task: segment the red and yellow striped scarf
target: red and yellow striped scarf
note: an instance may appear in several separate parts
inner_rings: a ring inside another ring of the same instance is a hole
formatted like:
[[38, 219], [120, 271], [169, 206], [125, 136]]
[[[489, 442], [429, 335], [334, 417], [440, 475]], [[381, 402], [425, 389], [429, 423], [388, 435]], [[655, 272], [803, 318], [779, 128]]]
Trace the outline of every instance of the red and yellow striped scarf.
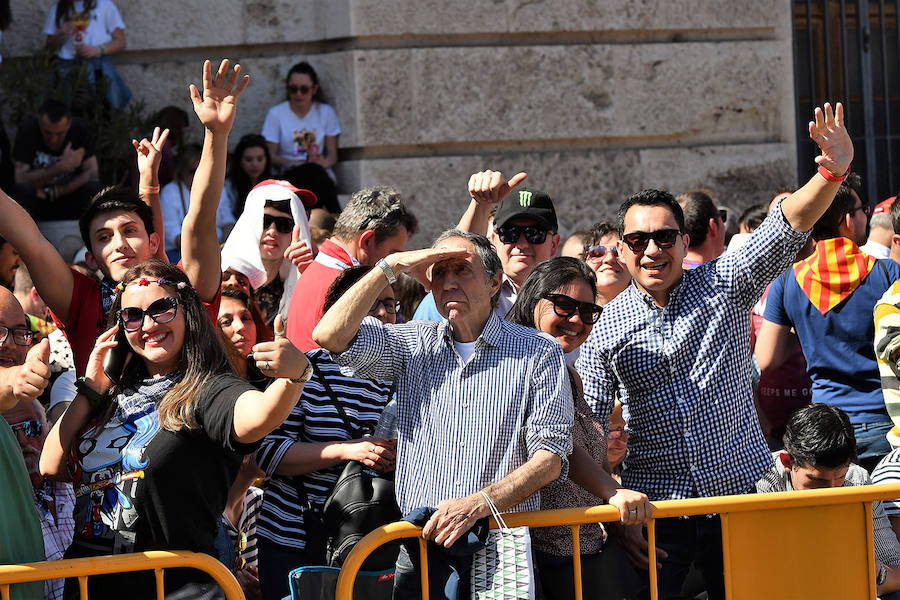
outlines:
[[862, 283], [876, 263], [876, 259], [865, 254], [851, 240], [842, 237], [819, 241], [816, 245], [815, 250], [811, 256], [794, 264], [793, 269], [794, 275], [802, 290], [819, 312], [823, 315], [846, 299]]

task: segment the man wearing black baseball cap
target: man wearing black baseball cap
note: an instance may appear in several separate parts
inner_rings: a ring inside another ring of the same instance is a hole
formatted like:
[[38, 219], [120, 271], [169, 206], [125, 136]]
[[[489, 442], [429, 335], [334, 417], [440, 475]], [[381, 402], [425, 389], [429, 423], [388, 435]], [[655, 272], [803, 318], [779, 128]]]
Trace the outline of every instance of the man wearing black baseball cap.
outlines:
[[[488, 236], [501, 260], [504, 275], [494, 311], [503, 319], [515, 301], [519, 289], [538, 263], [555, 256], [560, 240], [556, 212], [550, 196], [545, 192], [530, 188], [513, 189], [528, 176], [521, 172], [508, 181], [498, 171], [482, 171], [471, 176], [468, 184], [471, 202], [458, 227], [463, 230]], [[429, 293], [420, 304], [413, 318], [419, 320], [442, 320]], [[489, 227], [491, 210], [497, 207], [493, 222], [493, 227]]]

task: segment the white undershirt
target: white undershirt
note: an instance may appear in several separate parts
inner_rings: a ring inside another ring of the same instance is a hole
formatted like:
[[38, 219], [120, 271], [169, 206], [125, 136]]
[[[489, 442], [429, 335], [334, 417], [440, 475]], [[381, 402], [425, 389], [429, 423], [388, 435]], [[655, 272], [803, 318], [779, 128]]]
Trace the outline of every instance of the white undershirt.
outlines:
[[474, 354], [476, 342], [461, 342], [454, 339], [453, 342], [455, 349], [462, 359], [464, 364], [468, 362]]

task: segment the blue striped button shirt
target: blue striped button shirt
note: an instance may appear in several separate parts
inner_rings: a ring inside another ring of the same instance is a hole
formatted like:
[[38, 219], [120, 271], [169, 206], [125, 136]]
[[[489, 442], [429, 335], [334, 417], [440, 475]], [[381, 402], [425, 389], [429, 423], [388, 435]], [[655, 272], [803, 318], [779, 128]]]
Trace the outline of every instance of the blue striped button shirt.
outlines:
[[[562, 479], [568, 475], [568, 456], [572, 449], [573, 402], [559, 344], [546, 334], [502, 320], [492, 313], [476, 343], [473, 356], [465, 364], [454, 347], [448, 322], [415, 322], [388, 326], [366, 317], [349, 349], [332, 359], [353, 368], [361, 377], [396, 381], [398, 393], [399, 440], [396, 481], [398, 503], [404, 514], [421, 506], [437, 506], [440, 501], [469, 495], [497, 481], [527, 461], [538, 450], [543, 449], [562, 457]], [[511, 510], [523, 511], [539, 509], [539, 494], [535, 494]]]
[[754, 410], [750, 377], [750, 310], [772, 280], [789, 267], [808, 235], [793, 230], [784, 218], [778, 205], [754, 233], [744, 247], [684, 273], [681, 283], [672, 291], [667, 306], [658, 307], [649, 295], [637, 289], [634, 283], [605, 307], [600, 319], [582, 348], [576, 367], [583, 380], [585, 397], [601, 423], [607, 426], [617, 394], [623, 405], [623, 414], [631, 431], [622, 482], [626, 487], [644, 492], [653, 500], [735, 494], [749, 491], [772, 461]]

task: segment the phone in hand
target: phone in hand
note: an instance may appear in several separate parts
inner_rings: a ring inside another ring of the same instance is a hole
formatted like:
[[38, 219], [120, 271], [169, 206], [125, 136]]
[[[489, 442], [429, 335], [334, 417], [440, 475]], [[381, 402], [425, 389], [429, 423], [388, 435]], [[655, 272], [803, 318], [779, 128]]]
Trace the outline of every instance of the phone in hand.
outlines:
[[120, 326], [116, 336], [117, 345], [109, 350], [104, 360], [103, 366], [104, 374], [115, 384], [119, 384], [125, 367], [128, 362], [129, 357], [133, 352], [126, 338], [124, 329]]

